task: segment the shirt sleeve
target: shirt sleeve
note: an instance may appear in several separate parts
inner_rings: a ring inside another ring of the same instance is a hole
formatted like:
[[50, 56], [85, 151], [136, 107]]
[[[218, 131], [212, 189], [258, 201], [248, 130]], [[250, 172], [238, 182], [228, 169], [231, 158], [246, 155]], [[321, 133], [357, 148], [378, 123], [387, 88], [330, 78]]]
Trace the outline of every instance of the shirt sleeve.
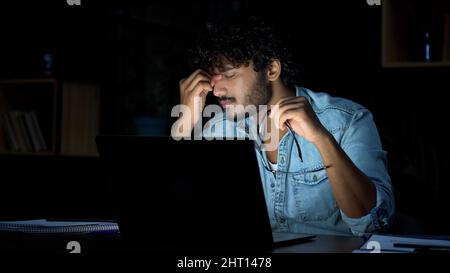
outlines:
[[391, 225], [394, 216], [395, 208], [395, 202], [390, 177], [387, 171], [387, 153], [383, 150], [378, 132], [371, 113], [366, 109], [362, 109], [357, 111], [353, 116], [352, 120], [343, 137], [341, 143], [342, 148], [353, 162], [373, 183], [376, 189], [376, 206], [366, 215], [359, 218], [349, 218], [341, 209], [341, 214], [344, 221], [349, 225], [351, 232], [355, 235], [360, 236], [366, 233], [370, 233], [387, 228]]

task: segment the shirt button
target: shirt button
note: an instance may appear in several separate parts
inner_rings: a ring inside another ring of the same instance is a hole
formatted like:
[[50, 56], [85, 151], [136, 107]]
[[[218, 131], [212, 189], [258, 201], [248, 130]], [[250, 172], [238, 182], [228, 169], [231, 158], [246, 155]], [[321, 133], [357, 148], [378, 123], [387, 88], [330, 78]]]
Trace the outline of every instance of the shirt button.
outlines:
[[315, 173], [313, 176], [313, 180], [316, 181], [317, 181], [317, 177]]
[[284, 218], [280, 218], [280, 223], [285, 223], [286, 219]]
[[280, 159], [280, 163], [283, 164], [284, 164], [285, 160], [284, 156], [283, 155]]
[[273, 188], [276, 186], [274, 185], [276, 184], [272, 183], [269, 185]]

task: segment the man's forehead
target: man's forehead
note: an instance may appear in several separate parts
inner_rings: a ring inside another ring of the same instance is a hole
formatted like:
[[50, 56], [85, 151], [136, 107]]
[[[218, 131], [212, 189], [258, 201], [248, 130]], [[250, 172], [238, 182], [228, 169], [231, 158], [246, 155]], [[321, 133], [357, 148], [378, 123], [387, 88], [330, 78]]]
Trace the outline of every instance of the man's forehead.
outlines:
[[247, 62], [246, 62], [239, 64], [234, 64], [230, 62], [231, 63], [221, 64], [217, 64], [212, 66], [209, 71], [212, 74], [222, 74], [228, 72], [226, 71], [235, 70], [242, 70], [251, 69], [253, 66], [251, 61]]
[[239, 67], [240, 66], [233, 65], [230, 63], [226, 64], [223, 64], [219, 66], [216, 66], [212, 67], [212, 72], [215, 74], [220, 74], [228, 71], [234, 69], [238, 69]]

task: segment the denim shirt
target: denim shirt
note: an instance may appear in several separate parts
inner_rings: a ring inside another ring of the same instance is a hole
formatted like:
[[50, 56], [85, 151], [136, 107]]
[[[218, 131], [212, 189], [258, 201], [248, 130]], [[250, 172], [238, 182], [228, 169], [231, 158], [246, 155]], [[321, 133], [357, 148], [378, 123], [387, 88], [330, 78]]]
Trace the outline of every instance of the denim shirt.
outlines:
[[[387, 153], [383, 151], [379, 135], [371, 114], [367, 109], [356, 103], [346, 99], [333, 97], [325, 93], [316, 93], [303, 87], [296, 87], [296, 95], [306, 97], [323, 126], [329, 131], [346, 154], [353, 162], [373, 183], [376, 189], [376, 205], [368, 214], [358, 218], [349, 218], [337, 205], [320, 153], [314, 145], [295, 133], [286, 133], [279, 142], [278, 151], [277, 170], [282, 172], [269, 172], [265, 166], [269, 166], [265, 151], [261, 151], [255, 139], [255, 149], [259, 163], [259, 168], [271, 225], [274, 232], [286, 232], [318, 234], [356, 235], [360, 236], [366, 233], [371, 233], [389, 226], [393, 218], [395, 207], [392, 185], [387, 171], [386, 160]], [[203, 136], [210, 137], [226, 137], [249, 138], [248, 124], [254, 121], [249, 117], [237, 122], [229, 121], [223, 116], [210, 119], [203, 131]], [[303, 161], [301, 161], [294, 140], [294, 136], [299, 143]]]

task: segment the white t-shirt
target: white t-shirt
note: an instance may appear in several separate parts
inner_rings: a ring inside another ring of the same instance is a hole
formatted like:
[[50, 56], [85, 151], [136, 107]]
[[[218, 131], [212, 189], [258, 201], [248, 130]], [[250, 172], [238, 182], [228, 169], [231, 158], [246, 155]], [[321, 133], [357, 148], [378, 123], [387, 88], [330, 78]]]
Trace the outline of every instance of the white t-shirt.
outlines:
[[269, 164], [270, 169], [274, 171], [277, 171], [277, 163], [273, 163], [269, 161], [271, 160], [267, 160], [267, 161]]

